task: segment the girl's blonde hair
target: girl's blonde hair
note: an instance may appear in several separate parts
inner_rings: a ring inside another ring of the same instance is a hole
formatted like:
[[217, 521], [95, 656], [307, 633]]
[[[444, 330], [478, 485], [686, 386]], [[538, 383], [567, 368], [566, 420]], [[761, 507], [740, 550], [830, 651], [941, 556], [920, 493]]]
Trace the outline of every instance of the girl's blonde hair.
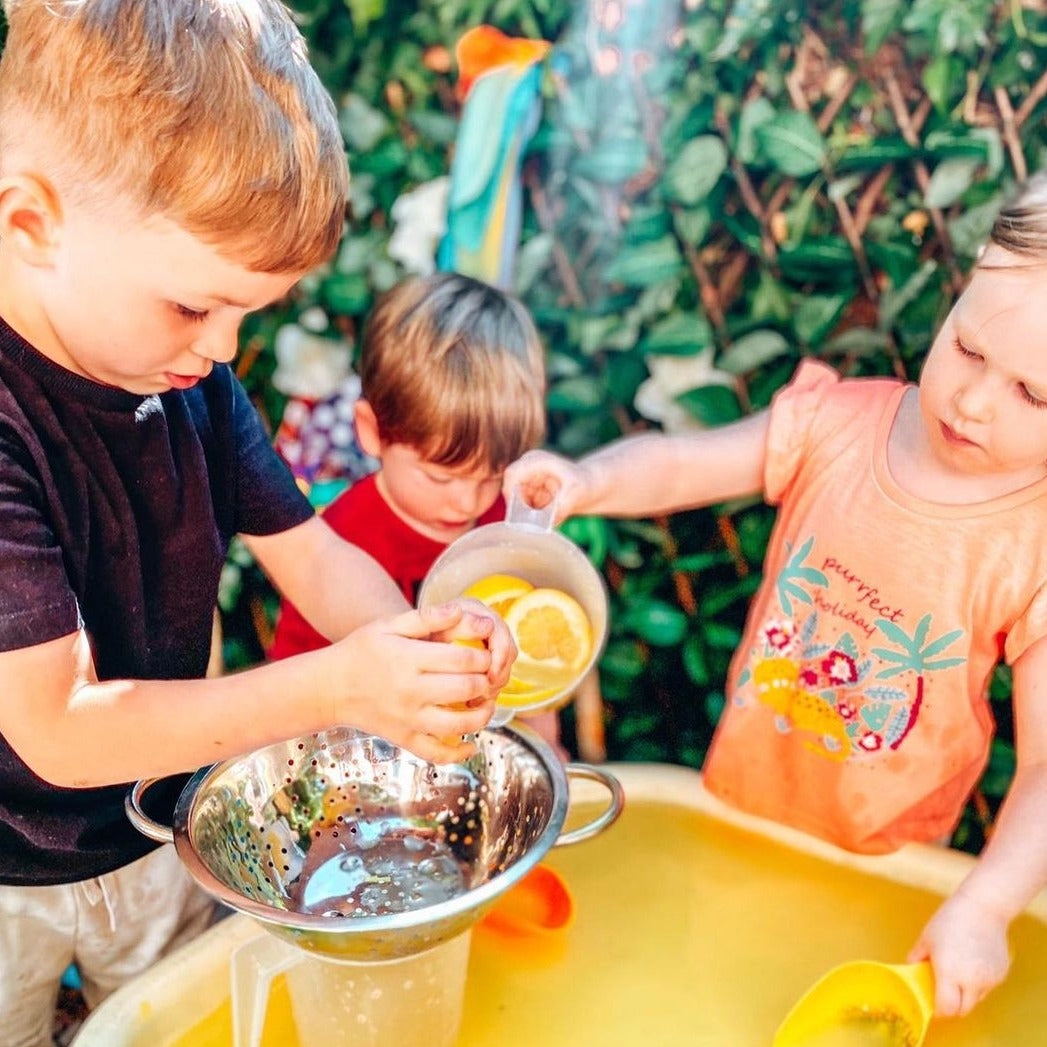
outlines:
[[9, 27], [0, 67], [0, 162], [11, 147], [26, 146], [62, 194], [85, 203], [123, 195], [149, 214], [162, 214], [244, 266], [261, 272], [292, 272], [310, 268], [331, 255], [343, 230], [348, 183], [345, 155], [334, 106], [308, 62], [305, 44], [286, 7], [277, 0], [4, 0]]
[[440, 273], [430, 277], [408, 279], [379, 298], [365, 330], [359, 366], [363, 395], [374, 411], [383, 442], [408, 444], [429, 461], [449, 466], [478, 465], [497, 472], [542, 441], [545, 431], [545, 383], [542, 346], [528, 313], [516, 299], [480, 281], [456, 273]]
[[1004, 204], [997, 216], [990, 231], [989, 241], [1013, 253], [1036, 259], [1041, 262], [1047, 261], [1047, 171], [1041, 171], [1019, 186], [1011, 200]]

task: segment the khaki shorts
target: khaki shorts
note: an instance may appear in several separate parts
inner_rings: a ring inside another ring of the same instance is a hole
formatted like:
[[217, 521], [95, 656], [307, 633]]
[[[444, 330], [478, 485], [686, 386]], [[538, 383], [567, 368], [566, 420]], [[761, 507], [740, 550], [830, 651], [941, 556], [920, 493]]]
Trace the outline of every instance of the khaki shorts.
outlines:
[[37, 887], [0, 886], [0, 1047], [52, 1047], [51, 1031], [60, 977], [71, 962], [77, 962], [87, 1003], [92, 1008], [122, 984], [149, 968], [158, 958], [207, 928], [212, 918], [215, 904], [189, 877], [170, 844], [131, 864], [104, 876], [71, 884]]

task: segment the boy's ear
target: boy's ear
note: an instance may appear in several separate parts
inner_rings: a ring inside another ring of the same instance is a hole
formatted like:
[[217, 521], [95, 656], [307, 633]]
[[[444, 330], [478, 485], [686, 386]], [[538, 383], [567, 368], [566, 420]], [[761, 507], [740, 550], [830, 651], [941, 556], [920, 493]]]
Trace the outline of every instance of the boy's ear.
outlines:
[[373, 458], [381, 458], [382, 444], [379, 427], [375, 413], [369, 402], [361, 397], [354, 402], [354, 419], [358, 443], [364, 452]]
[[59, 242], [62, 224], [62, 209], [55, 189], [45, 178], [31, 174], [17, 174], [0, 179], [0, 240], [11, 247], [24, 262], [36, 266], [50, 266]]

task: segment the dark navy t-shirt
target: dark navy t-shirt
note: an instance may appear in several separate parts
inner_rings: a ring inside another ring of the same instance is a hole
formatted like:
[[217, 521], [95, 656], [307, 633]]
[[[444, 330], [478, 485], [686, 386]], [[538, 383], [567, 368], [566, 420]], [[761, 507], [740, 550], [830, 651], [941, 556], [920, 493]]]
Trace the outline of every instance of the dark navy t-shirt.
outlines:
[[[271, 535], [305, 521], [313, 512], [271, 446], [261, 421], [229, 367], [219, 366], [194, 389], [144, 397], [85, 379], [46, 359], [0, 320], [0, 652], [68, 636], [82, 622], [89, 637], [99, 679], [183, 679], [203, 676], [208, 660], [219, 578], [231, 537], [235, 534]], [[0, 734], [0, 883], [40, 885], [74, 881], [103, 874], [140, 857], [155, 846], [130, 826], [122, 809], [127, 786], [68, 790], [45, 783], [29, 769]], [[140, 742], [142, 746], [163, 747], [162, 730]]]

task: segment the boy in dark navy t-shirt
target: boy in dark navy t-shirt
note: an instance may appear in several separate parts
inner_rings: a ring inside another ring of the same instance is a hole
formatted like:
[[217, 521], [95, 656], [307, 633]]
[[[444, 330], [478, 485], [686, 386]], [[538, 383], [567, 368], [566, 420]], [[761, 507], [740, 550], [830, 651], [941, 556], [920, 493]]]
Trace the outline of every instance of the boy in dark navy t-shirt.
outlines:
[[[341, 233], [347, 187], [344, 152], [333, 107], [306, 61], [303, 42], [284, 6], [274, 0], [93, 0], [59, 5], [43, 0], [6, 0], [8, 32], [0, 73], [0, 1043], [14, 1047], [49, 1043], [49, 1018], [60, 974], [76, 958], [93, 1004], [207, 918], [172, 853], [135, 835], [122, 816], [123, 782], [186, 770], [336, 723], [359, 725], [433, 760], [460, 760], [472, 746], [445, 742], [483, 727], [514, 656], [505, 626], [476, 603], [415, 612], [379, 565], [316, 518], [275, 456], [258, 418], [230, 369], [242, 316], [285, 295], [301, 275], [332, 254]], [[332, 643], [325, 649], [222, 678], [204, 679], [220, 570], [232, 535], [240, 534], [273, 581]], [[486, 638], [484, 649], [432, 640]]]

